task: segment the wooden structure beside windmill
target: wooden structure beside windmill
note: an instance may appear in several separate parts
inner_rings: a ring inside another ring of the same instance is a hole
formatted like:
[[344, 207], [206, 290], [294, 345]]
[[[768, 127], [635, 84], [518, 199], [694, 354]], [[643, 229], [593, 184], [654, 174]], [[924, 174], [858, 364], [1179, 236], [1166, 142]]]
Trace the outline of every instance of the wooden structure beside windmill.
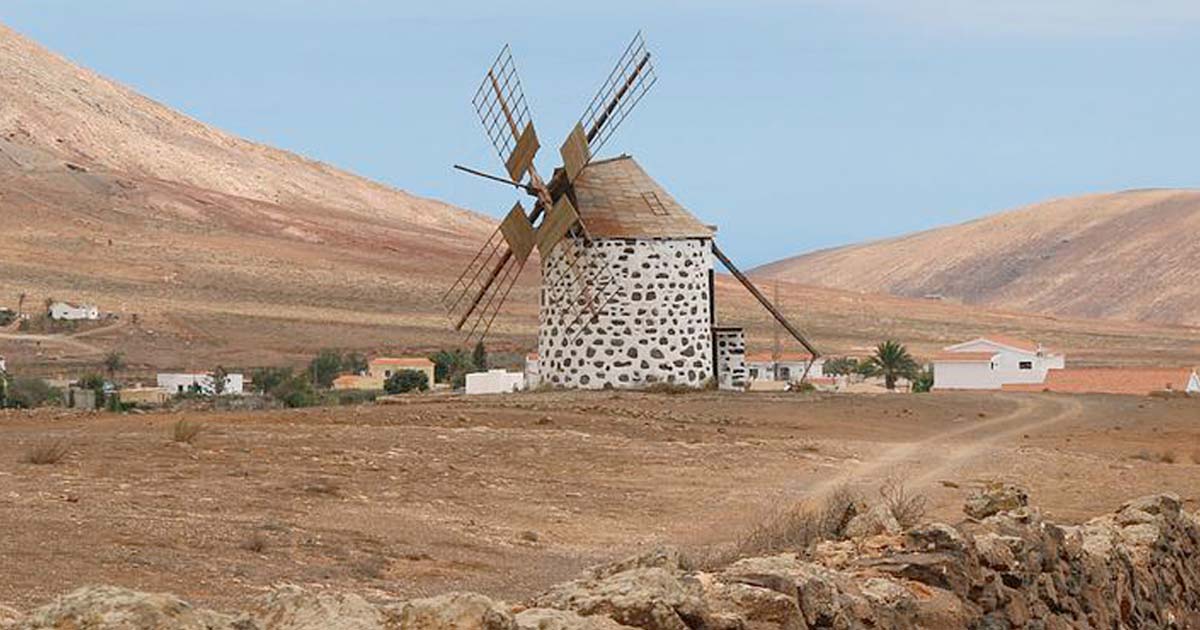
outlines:
[[473, 102], [511, 178], [501, 178], [458, 166], [465, 171], [519, 187], [537, 200], [528, 215], [518, 202], [443, 298], [457, 330], [467, 330], [467, 341], [485, 336], [535, 247], [540, 257], [541, 281], [537, 365], [543, 385], [571, 388], [636, 388], [659, 383], [699, 387], [715, 382], [723, 388], [738, 389], [746, 383], [744, 332], [740, 328], [717, 326], [714, 287], [714, 260], [720, 260], [814, 357], [817, 351], [715, 245], [715, 228], [701, 222], [647, 174], [631, 156], [592, 159], [656, 79], [650, 55], [639, 32], [560, 150], [563, 162], [546, 184], [532, 164], [539, 145], [507, 45], [490, 69]]

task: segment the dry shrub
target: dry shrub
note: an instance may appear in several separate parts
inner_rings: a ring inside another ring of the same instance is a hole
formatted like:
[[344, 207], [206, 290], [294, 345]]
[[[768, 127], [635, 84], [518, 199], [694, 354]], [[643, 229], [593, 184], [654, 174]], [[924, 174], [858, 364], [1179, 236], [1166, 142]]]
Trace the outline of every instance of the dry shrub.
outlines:
[[304, 492], [311, 494], [334, 496], [338, 495], [341, 491], [341, 486], [336, 481], [331, 479], [322, 478], [309, 481], [303, 484], [302, 488]]
[[62, 439], [39, 443], [30, 447], [24, 454], [23, 460], [28, 463], [38, 465], [50, 465], [59, 463], [66, 457], [69, 451], [69, 445]]
[[850, 520], [858, 514], [862, 504], [861, 497], [847, 486], [841, 486], [833, 491], [817, 506], [802, 502], [772, 515], [747, 531], [727, 553], [719, 553], [704, 560], [704, 564], [719, 566], [743, 557], [771, 555], [790, 551], [802, 553], [816, 543], [841, 538]]
[[376, 580], [381, 579], [385, 576], [390, 564], [389, 558], [378, 555], [369, 555], [358, 559], [351, 564], [351, 570], [354, 575], [359, 578]]
[[203, 432], [204, 428], [201, 424], [184, 419], [180, 419], [172, 426], [171, 436], [173, 441], [181, 443], [192, 444], [199, 435]]
[[878, 490], [883, 503], [902, 528], [907, 529], [919, 524], [926, 514], [927, 502], [927, 497], [923, 494], [911, 492], [906, 486], [903, 480], [895, 476], [887, 478]]
[[258, 554], [264, 554], [270, 544], [265, 535], [259, 532], [255, 532], [249, 537], [241, 543], [240, 547], [247, 551]]
[[1177, 461], [1176, 454], [1172, 451], [1167, 450], [1156, 453], [1146, 450], [1142, 450], [1128, 457], [1131, 459], [1152, 462], [1173, 464]]

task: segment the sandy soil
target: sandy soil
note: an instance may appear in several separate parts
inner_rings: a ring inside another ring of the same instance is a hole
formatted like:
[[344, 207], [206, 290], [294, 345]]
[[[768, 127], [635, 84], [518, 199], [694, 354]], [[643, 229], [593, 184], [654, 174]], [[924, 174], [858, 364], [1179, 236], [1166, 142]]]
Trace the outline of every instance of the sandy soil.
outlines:
[[[263, 412], [197, 412], [115, 416], [48, 411], [0, 414], [0, 566], [0, 603], [24, 608], [83, 583], [103, 582], [171, 592], [210, 606], [231, 605], [249, 592], [282, 581], [349, 589], [369, 595], [407, 596], [467, 588], [516, 600], [576, 574], [581, 567], [662, 542], [693, 546], [727, 543], [778, 507], [812, 498], [847, 483], [869, 494], [891, 476], [928, 495], [933, 517], [956, 521], [962, 499], [972, 486], [988, 480], [1010, 480], [1030, 486], [1034, 500], [1054, 519], [1079, 522], [1141, 493], [1177, 491], [1194, 510], [1200, 473], [1200, 400], [1000, 394], [857, 395], [534, 393], [504, 398], [419, 398], [407, 405]], [[21, 461], [33, 446], [64, 439], [71, 451], [59, 465], [35, 465]], [[191, 447], [171, 441], [171, 427], [184, 416], [207, 428]]]

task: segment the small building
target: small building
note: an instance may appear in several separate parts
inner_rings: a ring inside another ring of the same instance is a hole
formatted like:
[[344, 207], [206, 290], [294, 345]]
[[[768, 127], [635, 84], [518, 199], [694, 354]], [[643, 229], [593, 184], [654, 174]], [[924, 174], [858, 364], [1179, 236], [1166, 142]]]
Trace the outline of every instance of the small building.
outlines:
[[740, 327], [734, 327], [714, 326], [712, 330], [714, 345], [714, 367], [717, 378], [717, 385], [720, 390], [735, 391], [745, 389], [747, 385], [748, 373], [745, 361], [745, 336], [744, 329]]
[[804, 353], [780, 353], [777, 357], [771, 353], [754, 353], [747, 355], [745, 360], [748, 371], [748, 376], [751, 381], [767, 381], [798, 382], [804, 378], [807, 370], [807, 378], [811, 381], [813, 377], [823, 376], [824, 358], [813, 361], [811, 355]]
[[1050, 371], [1065, 368], [1065, 356], [1052, 352], [1037, 342], [996, 335], [992, 335], [947, 347], [933, 358], [934, 390], [999, 390], [1008, 385], [1027, 385], [1044, 383]]
[[7, 371], [7, 366], [5, 357], [2, 355], [0, 355], [0, 374], [5, 374]]
[[[215, 394], [212, 374], [207, 372], [187, 372], [185, 373], [158, 373], [157, 378], [157, 386], [165, 391], [170, 395], [184, 394], [198, 390], [201, 394], [210, 395]], [[244, 393], [244, 376], [239, 373], [231, 373], [226, 376], [223, 394], [240, 395]]]
[[159, 406], [165, 404], [170, 400], [171, 394], [164, 389], [159, 387], [145, 387], [137, 386], [118, 390], [117, 394], [120, 402], [124, 404], [132, 404], [146, 406]]
[[98, 401], [96, 391], [91, 389], [76, 387], [69, 387], [66, 391], [66, 403], [69, 408], [77, 410], [91, 411], [98, 408], [98, 402], [103, 404], [103, 400]]
[[1140, 368], [1134, 367], [1120, 368], [1095, 367], [1085, 368], [1058, 369], [1050, 371], [1044, 383], [1007, 385], [1003, 387], [1004, 391], [1038, 391], [1080, 394], [1112, 394], [1145, 396], [1150, 394], [1170, 392], [1194, 394], [1200, 394], [1200, 375], [1193, 368]]
[[495, 369], [485, 372], [467, 373], [465, 386], [466, 394], [471, 395], [510, 393], [525, 389], [525, 377], [523, 373], [515, 372], [508, 372], [502, 369]]
[[541, 378], [539, 366], [539, 357], [537, 352], [526, 354], [524, 371], [525, 379], [525, 388], [531, 390], [538, 389], [541, 385]]
[[[424, 372], [431, 387], [435, 381], [435, 365], [430, 359], [423, 357], [402, 357], [398, 358], [388, 357], [378, 357], [369, 362], [366, 376], [384, 382], [397, 372], [407, 370]], [[383, 389], [381, 385], [378, 389]]]
[[85, 304], [78, 305], [62, 301], [52, 303], [49, 308], [48, 313], [51, 319], [66, 321], [95, 320], [99, 320], [99, 310], [95, 305]]

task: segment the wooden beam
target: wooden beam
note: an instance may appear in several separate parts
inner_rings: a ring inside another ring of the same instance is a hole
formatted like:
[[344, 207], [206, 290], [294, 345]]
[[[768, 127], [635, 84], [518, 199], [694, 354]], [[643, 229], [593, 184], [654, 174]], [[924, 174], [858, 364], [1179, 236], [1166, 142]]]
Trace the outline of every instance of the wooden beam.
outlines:
[[712, 250], [714, 254], [721, 262], [766, 309], [776, 320], [783, 327], [811, 354], [813, 359], [820, 357], [821, 355], [799, 330], [790, 323], [787, 319], [735, 265], [721, 250], [714, 240], [712, 244]]

